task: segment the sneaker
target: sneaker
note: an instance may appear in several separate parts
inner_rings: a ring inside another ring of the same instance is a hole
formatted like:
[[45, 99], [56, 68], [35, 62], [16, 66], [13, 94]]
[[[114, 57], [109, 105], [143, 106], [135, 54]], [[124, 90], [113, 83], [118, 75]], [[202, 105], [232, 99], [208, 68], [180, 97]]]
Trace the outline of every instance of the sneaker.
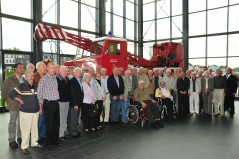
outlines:
[[9, 146], [14, 149], [14, 148], [18, 148], [18, 143], [17, 145], [16, 141], [12, 141], [14, 142], [9, 142]]
[[34, 148], [42, 148], [44, 146], [42, 144], [38, 144], [35, 146], [31, 146]]
[[23, 153], [25, 154], [29, 154], [29, 153], [28, 149], [22, 149]]

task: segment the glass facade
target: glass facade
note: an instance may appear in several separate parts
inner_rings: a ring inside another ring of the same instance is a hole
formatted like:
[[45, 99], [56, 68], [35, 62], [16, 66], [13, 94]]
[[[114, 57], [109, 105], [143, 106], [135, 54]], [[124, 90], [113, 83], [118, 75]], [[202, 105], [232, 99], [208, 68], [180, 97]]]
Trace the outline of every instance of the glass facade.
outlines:
[[[0, 63], [0, 97], [1, 95], [1, 84], [12, 68], [12, 64], [24, 58], [23, 62], [28, 62], [36, 63], [37, 56], [41, 56], [43, 60], [49, 59], [61, 65], [64, 61], [74, 59], [75, 55], [81, 54], [83, 50], [74, 46], [58, 40], [47, 40], [38, 45], [35, 41], [33, 35], [36, 23], [43, 23], [51, 26], [58, 25], [67, 32], [87, 38], [94, 39], [100, 36], [105, 36], [109, 31], [113, 31], [113, 36], [128, 39], [128, 51], [137, 55], [138, 51], [139, 41], [143, 41], [143, 57], [149, 59], [152, 54], [152, 47], [154, 43], [170, 42], [182, 42], [183, 34], [183, 11], [185, 7], [182, 0], [143, 0], [141, 10], [138, 0], [46, 0], [1, 0], [0, 3]], [[239, 66], [237, 61], [239, 60], [239, 47], [238, 43], [239, 37], [239, 0], [188, 0], [188, 36], [188, 56], [189, 68], [197, 68], [201, 66], [208, 66], [214, 69], [221, 68], [228, 66], [232, 67], [234, 72], [239, 72]], [[0, 98], [0, 107], [2, 104], [2, 98]], [[71, 8], [70, 12], [67, 8]]]

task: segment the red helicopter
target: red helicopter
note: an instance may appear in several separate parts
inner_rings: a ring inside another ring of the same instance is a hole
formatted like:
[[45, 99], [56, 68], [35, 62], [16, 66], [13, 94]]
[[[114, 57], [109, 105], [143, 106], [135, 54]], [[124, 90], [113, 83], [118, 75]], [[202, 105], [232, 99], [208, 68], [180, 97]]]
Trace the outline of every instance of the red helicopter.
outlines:
[[[48, 26], [44, 24], [37, 24], [35, 28], [34, 39], [40, 42], [49, 39], [61, 40], [82, 49], [83, 53], [79, 59], [68, 61], [63, 64], [66, 66], [92, 67], [96, 70], [99, 70], [101, 68], [107, 68], [108, 75], [112, 75], [112, 69], [115, 67], [122, 67], [125, 71], [128, 67], [128, 65], [138, 66], [142, 67], [146, 67], [151, 69], [155, 67], [165, 67], [163, 66], [172, 67], [183, 67], [184, 65], [183, 61], [184, 57], [184, 53], [183, 44], [179, 43], [168, 42], [160, 44], [153, 44], [153, 54], [150, 60], [147, 60], [137, 55], [131, 53], [127, 51], [127, 40], [122, 38], [118, 38], [110, 36], [98, 38], [91, 40], [65, 31], [58, 26]], [[90, 52], [90, 55], [87, 56], [84, 51]]]

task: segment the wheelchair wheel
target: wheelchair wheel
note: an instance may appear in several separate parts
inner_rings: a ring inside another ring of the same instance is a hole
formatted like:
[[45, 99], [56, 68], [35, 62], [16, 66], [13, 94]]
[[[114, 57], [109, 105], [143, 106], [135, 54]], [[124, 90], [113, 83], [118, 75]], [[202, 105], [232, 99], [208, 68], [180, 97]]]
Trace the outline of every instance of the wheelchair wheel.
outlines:
[[145, 125], [145, 120], [144, 118], [141, 122], [141, 127], [144, 127]]
[[130, 105], [127, 109], [127, 113], [126, 111], [128, 121], [134, 124], [138, 122], [137, 121], [139, 120], [139, 112], [137, 107], [133, 105]]
[[165, 111], [166, 110], [162, 109], [160, 115], [160, 119], [163, 120], [165, 116]]

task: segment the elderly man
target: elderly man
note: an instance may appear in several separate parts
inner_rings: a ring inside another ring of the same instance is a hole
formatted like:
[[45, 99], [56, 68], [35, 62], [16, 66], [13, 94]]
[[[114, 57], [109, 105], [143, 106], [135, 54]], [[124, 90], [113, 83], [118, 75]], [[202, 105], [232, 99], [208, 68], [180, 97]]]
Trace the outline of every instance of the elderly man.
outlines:
[[201, 80], [197, 78], [196, 77], [196, 73], [194, 72], [191, 73], [190, 86], [188, 92], [190, 104], [190, 114], [192, 115], [194, 114], [199, 115], [199, 94], [201, 91]]
[[165, 84], [167, 84], [163, 81], [161, 81], [160, 84], [159, 89], [158, 87], [155, 93], [155, 97], [158, 98], [160, 98], [162, 102], [162, 104], [167, 106], [167, 111], [169, 116], [172, 117], [173, 115], [173, 97], [168, 89], [165, 88]]
[[146, 88], [145, 87], [145, 82], [143, 81], [139, 81], [138, 86], [138, 88], [134, 91], [133, 96], [134, 94], [135, 101], [140, 102], [141, 105], [145, 112], [149, 122], [151, 124], [152, 128], [156, 130], [160, 127], [163, 127], [161, 123], [160, 124], [159, 115], [159, 109], [157, 105], [157, 102], [150, 97]]
[[[219, 68], [216, 72], [216, 76], [212, 79], [214, 79], [214, 90], [213, 95], [214, 111], [214, 115], [221, 115], [221, 117], [224, 117], [224, 98], [226, 91], [226, 79], [222, 77], [222, 72]], [[219, 111], [220, 108], [220, 113]]]
[[31, 146], [34, 147], [42, 147], [42, 146], [38, 144], [38, 125], [37, 127], [38, 121], [38, 117], [42, 112], [42, 107], [39, 107], [39, 105], [37, 97], [37, 85], [33, 83], [34, 73], [31, 71], [27, 71], [25, 74], [26, 80], [24, 83], [20, 83], [18, 86], [11, 90], [9, 94], [9, 96], [13, 99], [17, 101], [21, 104], [20, 109], [19, 117], [20, 121], [20, 126], [22, 134], [22, 139], [21, 148], [24, 154], [28, 154], [29, 153], [28, 149], [29, 145], [29, 140], [31, 136]]
[[[42, 61], [41, 61], [37, 63], [36, 66], [37, 71], [35, 72], [34, 77], [34, 83], [36, 83], [38, 85], [41, 78], [45, 76], [47, 70], [46, 69], [46, 64]], [[39, 141], [37, 141], [41, 144], [43, 144], [45, 136], [45, 123], [44, 110], [40, 116], [39, 114], [38, 123], [38, 129]]]
[[130, 79], [131, 73], [129, 70], [126, 70], [124, 74], [126, 75], [123, 78], [124, 84], [124, 88], [123, 101], [124, 99], [121, 111], [121, 118], [123, 123], [128, 123], [127, 119], [126, 114], [127, 109], [130, 104], [130, 100], [129, 96], [133, 93], [132, 90], [132, 80]]
[[60, 98], [59, 101], [60, 119], [60, 123], [59, 136], [61, 141], [66, 141], [66, 136], [65, 138], [64, 133], [66, 129], [67, 123], [67, 119], [69, 107], [69, 102], [71, 97], [69, 85], [69, 79], [67, 78], [68, 74], [68, 70], [66, 66], [60, 66], [59, 71], [60, 74], [56, 76], [58, 84], [58, 89]]
[[153, 100], [154, 97], [155, 91], [154, 81], [153, 72], [154, 71], [150, 70], [148, 72], [149, 83], [148, 92]]
[[137, 80], [140, 81], [145, 81], [145, 88], [148, 88], [149, 86], [149, 79], [147, 75], [145, 74], [144, 73], [144, 69], [145, 68], [141, 67], [139, 69], [139, 74], [137, 76]]
[[212, 102], [214, 86], [214, 82], [213, 77], [212, 79], [209, 75], [209, 72], [207, 71], [204, 72], [205, 76], [206, 77], [202, 77], [201, 82], [201, 87], [203, 99], [203, 110], [206, 116], [207, 115], [212, 115]]
[[35, 67], [32, 63], [28, 63], [30, 64], [27, 64], [26, 69], [26, 71], [30, 71], [34, 72], [35, 71]]
[[226, 80], [226, 93], [224, 105], [224, 111], [227, 111], [228, 110], [230, 114], [230, 116], [233, 116], [235, 113], [235, 109], [234, 111], [235, 107], [234, 104], [235, 96], [237, 91], [238, 85], [238, 80], [236, 76], [232, 74], [232, 70], [229, 66], [226, 70], [226, 75], [224, 75], [224, 79]]
[[177, 83], [178, 97], [178, 111], [179, 115], [184, 115], [188, 113], [189, 113], [189, 106], [188, 91], [190, 84], [189, 78], [187, 78], [185, 73], [183, 70], [181, 73], [181, 77], [177, 79]]
[[101, 117], [100, 121], [103, 122], [103, 120], [106, 124], [107, 123], [109, 122], [110, 106], [110, 96], [107, 84], [108, 81], [107, 70], [106, 68], [101, 68], [100, 73], [101, 71], [101, 86], [103, 87], [104, 91], [104, 92], [106, 95], [105, 101], [103, 102], [104, 108], [104, 120], [101, 115]]
[[70, 90], [71, 94], [70, 107], [70, 123], [69, 121], [70, 126], [69, 127], [70, 135], [75, 138], [80, 138], [81, 136], [81, 134], [79, 130], [79, 125], [78, 121], [80, 112], [80, 108], [82, 107], [84, 94], [83, 92], [82, 83], [82, 78], [81, 80], [82, 74], [82, 69], [78, 67], [76, 67], [73, 72], [74, 72], [74, 77], [69, 80]]
[[[10, 117], [10, 121], [8, 127], [9, 139], [8, 137], [9, 145], [12, 148], [17, 148], [18, 146], [18, 144], [16, 142], [16, 131], [17, 133], [17, 141], [20, 142], [21, 142], [21, 134], [19, 122], [19, 108], [20, 104], [16, 101], [11, 99], [9, 96], [9, 92], [20, 83], [23, 83], [25, 79], [23, 78], [22, 74], [24, 70], [24, 68], [22, 64], [20, 63], [18, 63], [14, 65], [14, 69], [15, 73], [11, 76], [6, 79], [3, 83], [2, 91], [3, 95], [3, 99], [7, 102], [7, 108], [9, 111]], [[18, 121], [18, 125], [17, 123]]]
[[56, 71], [56, 67], [54, 63], [50, 62], [47, 66], [47, 74], [40, 80], [37, 91], [38, 91], [38, 97], [39, 103], [42, 107], [43, 105], [43, 109], [45, 116], [46, 137], [46, 144], [48, 149], [50, 150], [54, 150], [54, 144], [59, 146], [63, 145], [59, 142], [59, 128], [60, 124], [59, 109], [59, 105], [58, 101], [60, 97], [59, 98], [58, 85], [57, 80], [55, 76]]
[[124, 85], [124, 82], [122, 76], [119, 75], [119, 71], [117, 67], [116, 66], [113, 70], [113, 74], [108, 78], [107, 85], [110, 94], [111, 102], [111, 120], [112, 124], [114, 124], [118, 122], [120, 110], [123, 104]]
[[163, 77], [162, 80], [163, 81], [166, 83], [165, 88], [169, 90], [172, 96], [174, 96], [174, 90], [175, 84], [175, 80], [172, 76], [171, 74], [171, 70], [169, 69], [167, 69], [166, 72], [166, 76]]

